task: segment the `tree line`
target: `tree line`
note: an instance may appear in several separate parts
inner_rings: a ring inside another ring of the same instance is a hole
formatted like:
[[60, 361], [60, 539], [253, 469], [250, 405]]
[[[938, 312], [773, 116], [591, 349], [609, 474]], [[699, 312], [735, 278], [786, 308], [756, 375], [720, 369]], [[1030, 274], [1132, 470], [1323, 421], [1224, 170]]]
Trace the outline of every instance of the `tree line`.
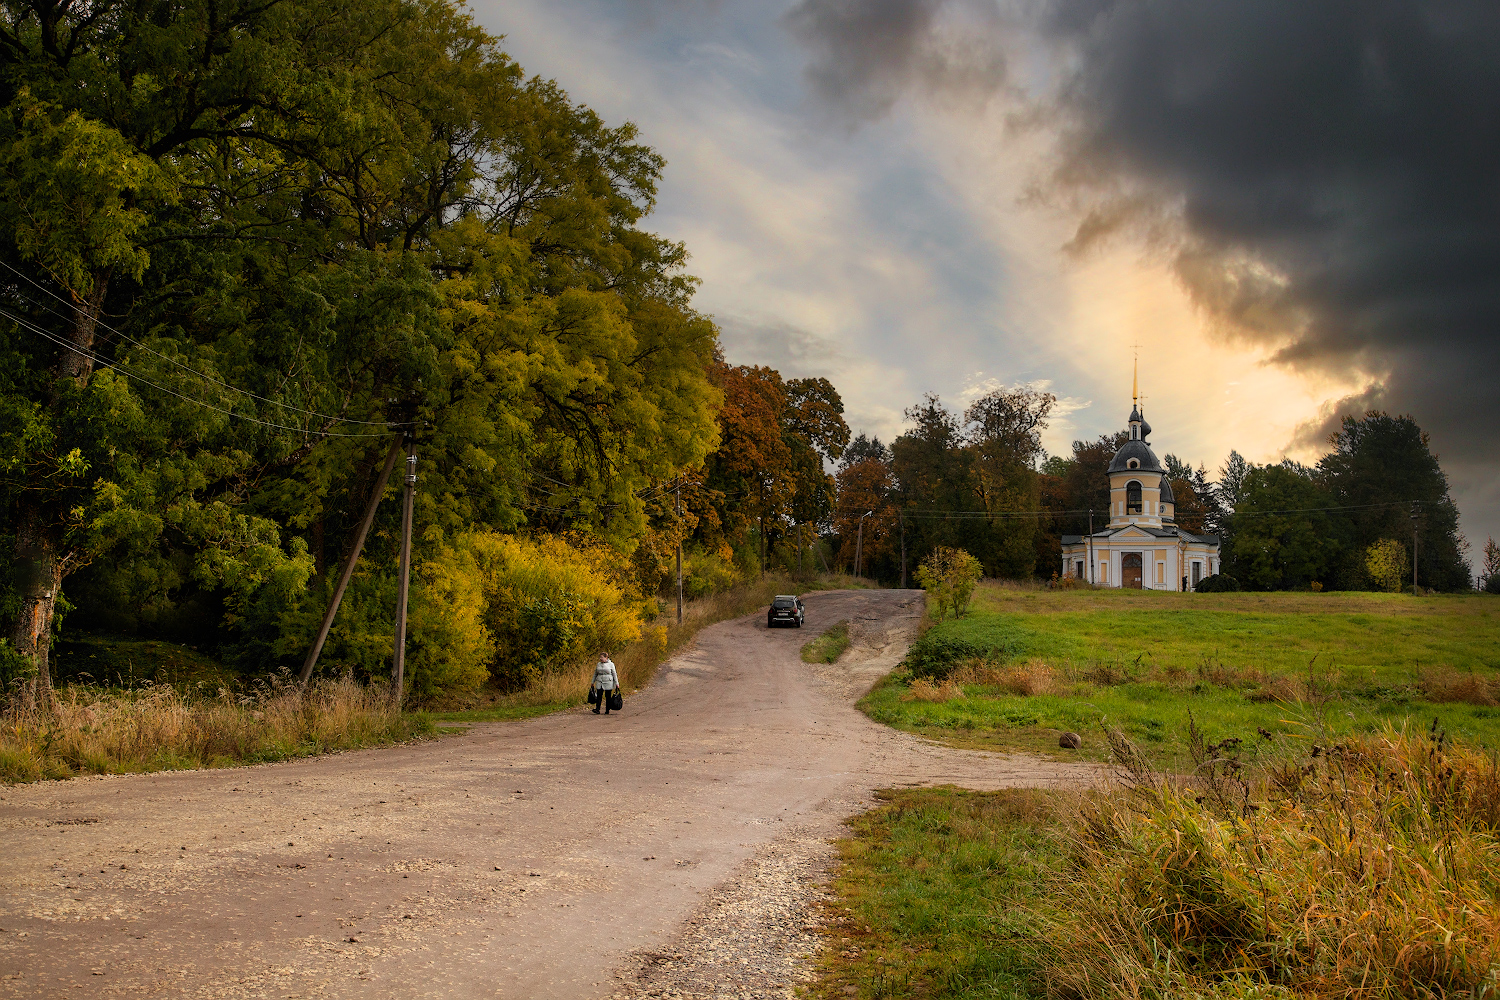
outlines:
[[[553, 82], [528, 75], [459, 5], [448, 0], [185, 0], [155, 4], [4, 0], [0, 5], [0, 539], [9, 556], [0, 605], [9, 627], [0, 648], [7, 677], [34, 672], [46, 687], [52, 641], [74, 627], [190, 642], [249, 672], [296, 667], [312, 639], [394, 436], [407, 437], [418, 456], [411, 644], [417, 672], [449, 662], [495, 663], [526, 621], [571, 649], [590, 592], [643, 608], [653, 603], [680, 541], [713, 558], [751, 551], [750, 530], [775, 544], [791, 525], [822, 525], [835, 500], [823, 463], [839, 457], [848, 435], [833, 386], [724, 362], [713, 322], [693, 308], [686, 247], [644, 229], [665, 164], [630, 124], [611, 126]], [[377, 676], [389, 658], [400, 505], [381, 505], [325, 655], [325, 669]], [[592, 582], [576, 595], [537, 596], [522, 577], [570, 558]], [[512, 606], [487, 618], [466, 611], [479, 598]], [[498, 543], [512, 535], [534, 539], [531, 549]]]
[[[686, 248], [645, 228], [666, 163], [628, 124], [611, 126], [552, 81], [530, 76], [451, 0], [178, 0], [172, 3], [0, 0], [0, 544], [10, 556], [0, 587], [0, 679], [49, 678], [52, 643], [74, 629], [157, 637], [197, 646], [249, 675], [298, 667], [316, 632], [394, 439], [406, 439], [418, 455], [410, 645], [415, 691], [528, 681], [599, 637], [628, 640], [659, 607], [683, 548], [690, 590], [703, 593], [774, 566], [797, 573], [852, 566], [891, 582], [899, 579], [901, 529], [915, 558], [943, 544], [972, 552], [991, 576], [1048, 576], [1060, 532], [1081, 530], [1079, 510], [1101, 509], [1111, 439], [1075, 444], [1071, 457], [1048, 458], [1039, 441], [1055, 399], [1025, 387], [989, 394], [958, 414], [931, 396], [907, 412], [912, 428], [889, 445], [851, 434], [833, 384], [726, 361], [712, 319], [695, 310]], [[1347, 441], [1315, 469], [1231, 467], [1214, 483], [1178, 464], [1180, 510], [1225, 537], [1255, 584], [1358, 583], [1354, 554], [1369, 536], [1393, 534], [1404, 514], [1331, 515], [1310, 547], [1295, 543], [1299, 522], [1237, 520], [1253, 507], [1353, 505], [1374, 496], [1422, 500], [1420, 575], [1429, 586], [1457, 586], [1456, 516], [1425, 440], [1410, 422], [1382, 417], [1346, 425]], [[319, 669], [377, 678], [390, 662], [400, 507], [387, 501], [377, 514]]]
[[[853, 567], [858, 549], [864, 572], [887, 582], [901, 579], [903, 542], [908, 565], [941, 546], [966, 550], [979, 559], [986, 576], [1047, 579], [1058, 573], [1062, 535], [1102, 529], [1110, 519], [1108, 464], [1129, 436], [1127, 430], [1072, 444], [1071, 455], [1047, 456], [1039, 439], [1056, 402], [1055, 396], [1026, 385], [989, 392], [959, 413], [931, 394], [904, 413], [910, 428], [888, 445], [860, 433], [849, 446], [837, 473], [839, 500], [834, 524], [842, 564]], [[1471, 589], [1473, 582], [1448, 483], [1427, 436], [1411, 417], [1372, 412], [1344, 420], [1326, 455], [1310, 467], [1290, 460], [1258, 466], [1232, 451], [1214, 477], [1168, 453], [1162, 459], [1175, 500], [1176, 523], [1187, 532], [1220, 537], [1223, 573], [1251, 589], [1387, 589], [1393, 578], [1372, 547], [1394, 543], [1415, 563], [1420, 587], [1447, 591]]]

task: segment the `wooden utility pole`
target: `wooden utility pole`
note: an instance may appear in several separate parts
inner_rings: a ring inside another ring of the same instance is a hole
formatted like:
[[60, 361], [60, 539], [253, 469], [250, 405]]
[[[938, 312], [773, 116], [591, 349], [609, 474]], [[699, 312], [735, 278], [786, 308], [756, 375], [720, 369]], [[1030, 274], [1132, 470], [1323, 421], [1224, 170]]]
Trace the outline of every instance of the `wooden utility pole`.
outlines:
[[676, 563], [677, 623], [682, 625], [684, 614], [681, 527], [681, 485], [679, 481], [676, 492], [676, 509], [678, 520], [678, 537], [676, 549]]
[[1091, 586], [1094, 582], [1093, 530], [1092, 525], [1093, 512], [1090, 508], [1088, 531], [1089, 529], [1088, 542], [1086, 548], [1088, 563], [1088, 580]]
[[898, 509], [898, 515], [900, 527], [901, 561], [901, 589], [907, 589], [907, 573], [906, 550], [904, 532], [904, 509]]
[[318, 634], [304, 662], [299, 678], [299, 684], [305, 687], [309, 681], [325, 643], [358, 559], [389, 477], [402, 447], [402, 440], [398, 437], [392, 444], [370, 497], [363, 517], [358, 527], [351, 552], [341, 573], [333, 595], [324, 617]]
[[1419, 522], [1418, 504], [1414, 502], [1410, 513], [1413, 529], [1413, 595], [1418, 597], [1418, 576], [1419, 542], [1418, 526]]
[[414, 437], [409, 437], [402, 517], [402, 534], [392, 673], [392, 703], [399, 709], [403, 700], [404, 678], [404, 654], [410, 571], [413, 512], [416, 481], [416, 446]]

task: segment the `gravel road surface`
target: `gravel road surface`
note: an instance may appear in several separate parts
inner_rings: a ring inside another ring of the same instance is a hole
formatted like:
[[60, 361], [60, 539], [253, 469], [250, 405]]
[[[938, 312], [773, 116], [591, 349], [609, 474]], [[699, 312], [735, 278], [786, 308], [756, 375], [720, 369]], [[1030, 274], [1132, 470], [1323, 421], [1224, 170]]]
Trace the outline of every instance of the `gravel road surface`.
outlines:
[[[1089, 767], [943, 748], [872, 723], [851, 706], [902, 657], [919, 612], [920, 591], [843, 591], [809, 595], [807, 628], [767, 630], [763, 612], [708, 628], [618, 714], [605, 717], [578, 710], [521, 722], [484, 724], [438, 742], [239, 769], [93, 778], [0, 788], [0, 997], [631, 998], [649, 996], [789, 997], [817, 946], [816, 906], [843, 818], [867, 806], [876, 787], [948, 783], [985, 788], [1090, 780]], [[800, 662], [799, 646], [838, 620], [851, 620], [856, 644], [837, 665], [815, 667]]]

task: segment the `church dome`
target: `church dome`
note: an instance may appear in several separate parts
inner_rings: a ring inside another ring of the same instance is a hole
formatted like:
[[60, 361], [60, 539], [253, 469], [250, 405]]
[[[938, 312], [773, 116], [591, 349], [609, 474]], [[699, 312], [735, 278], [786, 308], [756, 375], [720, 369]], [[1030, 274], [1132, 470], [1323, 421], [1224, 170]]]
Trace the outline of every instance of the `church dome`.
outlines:
[[1169, 479], [1164, 476], [1160, 482], [1160, 490], [1159, 499], [1161, 503], [1175, 503], [1174, 497], [1171, 489]]
[[[1116, 454], [1107, 469], [1110, 474], [1134, 471], [1157, 473], [1164, 473], [1164, 470], [1151, 448], [1142, 440], [1131, 440], [1126, 442]], [[1135, 460], [1135, 466], [1131, 465], [1131, 459]]]

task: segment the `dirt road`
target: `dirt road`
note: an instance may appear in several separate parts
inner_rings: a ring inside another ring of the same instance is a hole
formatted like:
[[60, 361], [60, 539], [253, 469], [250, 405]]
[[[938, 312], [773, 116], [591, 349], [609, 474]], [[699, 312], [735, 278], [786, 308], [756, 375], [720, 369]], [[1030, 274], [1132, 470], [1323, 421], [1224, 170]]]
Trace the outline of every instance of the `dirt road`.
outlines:
[[[1089, 772], [1040, 760], [942, 749], [869, 722], [851, 704], [900, 658], [919, 607], [915, 591], [844, 591], [807, 597], [809, 628], [767, 631], [762, 613], [712, 627], [610, 718], [574, 711], [524, 722], [485, 724], [439, 742], [242, 769], [83, 779], [0, 789], [0, 997], [599, 997], [645, 991], [656, 967], [701, 956], [696, 974], [735, 978], [734, 961], [750, 965], [748, 945], [732, 946], [735, 935], [808, 935], [794, 890], [820, 870], [819, 849], [879, 786], [946, 783], [985, 788], [1078, 779]], [[835, 667], [811, 668], [797, 656], [802, 643], [841, 618], [853, 621], [857, 646]], [[738, 993], [765, 994], [750, 977]]]

